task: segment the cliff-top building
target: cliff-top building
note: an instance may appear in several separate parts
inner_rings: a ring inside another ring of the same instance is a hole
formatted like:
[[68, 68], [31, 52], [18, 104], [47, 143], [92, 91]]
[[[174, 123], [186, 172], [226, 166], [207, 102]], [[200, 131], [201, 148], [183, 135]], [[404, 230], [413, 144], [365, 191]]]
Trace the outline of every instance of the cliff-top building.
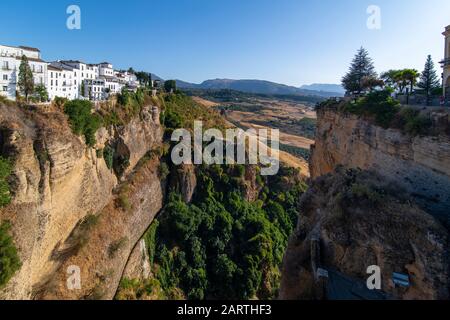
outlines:
[[19, 47], [0, 45], [0, 95], [12, 100], [16, 100], [16, 94], [19, 90], [17, 85], [19, 74], [19, 69], [23, 54], [27, 57], [33, 74], [35, 85], [41, 84], [46, 86], [49, 96], [49, 100], [53, 100], [57, 97], [66, 98], [70, 100], [77, 99], [88, 99], [96, 101], [108, 99], [110, 95], [119, 94], [124, 87], [130, 90], [135, 90], [139, 85], [134, 74], [127, 72], [116, 71], [111, 63], [105, 62], [98, 64], [90, 64], [75, 60], [68, 60], [56, 61], [48, 63], [41, 59], [41, 54], [39, 49], [21, 46]]
[[35, 48], [21, 46], [17, 47], [0, 45], [0, 95], [6, 96], [8, 99], [15, 100], [16, 96], [18, 78], [20, 65], [22, 56], [24, 55], [28, 58], [30, 67], [33, 73], [35, 85], [46, 85], [47, 81], [47, 63], [41, 59], [40, 50]]
[[447, 26], [445, 31], [443, 34], [445, 37], [445, 52], [444, 59], [441, 63], [443, 68], [443, 80], [444, 96], [446, 100], [446, 104], [449, 105], [450, 103], [450, 25], [448, 26]]

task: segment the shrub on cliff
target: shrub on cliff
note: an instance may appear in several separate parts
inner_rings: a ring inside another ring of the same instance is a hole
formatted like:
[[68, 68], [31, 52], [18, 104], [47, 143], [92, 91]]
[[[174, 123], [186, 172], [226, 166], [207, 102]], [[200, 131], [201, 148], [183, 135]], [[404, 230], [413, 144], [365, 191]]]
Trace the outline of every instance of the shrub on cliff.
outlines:
[[91, 102], [84, 100], [74, 100], [66, 103], [64, 107], [64, 112], [69, 118], [69, 122], [71, 126], [73, 132], [78, 135], [85, 135], [86, 144], [91, 147], [95, 145], [96, 141], [95, 136], [96, 131], [100, 128], [102, 122], [100, 116], [92, 113], [92, 106]]
[[10, 161], [0, 156], [0, 208], [10, 203], [11, 199], [9, 184], [7, 180], [11, 173], [12, 167]]
[[400, 102], [391, 97], [391, 91], [386, 89], [387, 90], [376, 91], [370, 92], [365, 96], [353, 102], [348, 103], [343, 107], [344, 111], [363, 116], [373, 117], [377, 125], [387, 128], [390, 126], [396, 115], [400, 110]]
[[0, 224], [0, 289], [4, 287], [12, 277], [16, 271], [20, 268], [21, 264], [18, 256], [17, 251], [12, 238], [9, 234], [10, 226], [9, 222], [4, 222]]

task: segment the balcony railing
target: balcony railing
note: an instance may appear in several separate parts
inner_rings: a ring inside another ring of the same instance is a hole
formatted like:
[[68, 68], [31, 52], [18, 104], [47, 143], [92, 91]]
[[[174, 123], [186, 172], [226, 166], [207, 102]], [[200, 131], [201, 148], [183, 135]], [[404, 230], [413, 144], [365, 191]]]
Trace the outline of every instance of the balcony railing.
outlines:
[[450, 65], [450, 58], [446, 58], [448, 59], [445, 59], [441, 61], [440, 60], [440, 64], [443, 66], [441, 67], [448, 66]]
[[6, 71], [11, 71], [12, 69], [8, 66], [2, 66], [1, 70]]

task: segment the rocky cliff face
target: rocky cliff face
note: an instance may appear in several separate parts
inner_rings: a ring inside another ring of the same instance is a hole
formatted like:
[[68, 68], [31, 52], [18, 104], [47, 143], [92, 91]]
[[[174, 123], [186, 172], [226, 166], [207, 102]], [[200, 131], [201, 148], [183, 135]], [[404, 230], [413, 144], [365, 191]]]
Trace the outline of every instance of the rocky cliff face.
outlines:
[[[73, 134], [65, 116], [59, 110], [48, 111], [0, 106], [0, 146], [2, 154], [13, 159], [14, 166], [11, 184], [13, 199], [11, 204], [0, 212], [1, 219], [11, 221], [13, 236], [23, 265], [0, 294], [0, 298], [15, 299], [46, 298], [85, 298], [96, 294], [103, 299], [112, 297], [131, 251], [162, 205], [163, 190], [157, 174], [158, 161], [154, 159], [138, 164], [139, 160], [162, 141], [162, 130], [158, 122], [157, 110], [145, 108], [137, 119], [120, 128], [101, 129], [97, 134], [97, 146], [88, 149], [82, 139]], [[119, 153], [127, 156], [129, 165], [121, 178], [117, 177], [96, 150], [102, 150], [107, 145], [114, 145]], [[69, 291], [65, 283], [68, 265], [78, 266], [81, 270], [82, 289]], [[76, 229], [87, 219], [90, 224], [89, 236]], [[100, 279], [111, 278], [107, 285], [102, 285]], [[114, 273], [108, 273], [108, 269], [114, 269]]]
[[[450, 136], [445, 134], [434, 136], [422, 136], [412, 137], [394, 129], [384, 129], [356, 116], [337, 112], [335, 108], [324, 108], [318, 111], [318, 123], [316, 139], [316, 143], [312, 150], [310, 165], [311, 175], [313, 179], [333, 171], [339, 165], [350, 168], [359, 168], [374, 171], [384, 178], [394, 181], [408, 192], [414, 196], [416, 201], [429, 212], [450, 223], [449, 213], [450, 203]], [[448, 127], [448, 114], [438, 117], [437, 125], [441, 125], [444, 121]]]
[[[449, 222], [450, 194], [450, 140], [448, 135], [410, 137], [397, 130], [381, 128], [356, 116], [338, 112], [336, 108], [328, 107], [318, 110], [318, 127], [310, 164], [312, 180], [310, 191], [302, 197], [298, 226], [291, 239], [284, 260], [280, 298], [285, 299], [369, 299], [373, 298], [418, 299], [446, 299], [450, 298], [449, 253], [449, 232], [445, 225]], [[374, 292], [367, 289], [366, 282], [370, 275], [366, 269], [372, 265], [380, 266], [383, 292]], [[394, 286], [392, 278], [394, 272], [409, 276], [410, 286], [406, 288]], [[437, 116], [440, 125], [444, 122], [448, 129], [448, 115]], [[328, 270], [328, 278], [320, 273], [319, 269]]]

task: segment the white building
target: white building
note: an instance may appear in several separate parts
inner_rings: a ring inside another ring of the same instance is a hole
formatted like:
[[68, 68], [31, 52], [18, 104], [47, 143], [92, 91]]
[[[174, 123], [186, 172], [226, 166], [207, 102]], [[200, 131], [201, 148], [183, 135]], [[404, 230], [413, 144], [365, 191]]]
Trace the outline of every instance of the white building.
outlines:
[[52, 100], [56, 97], [62, 97], [71, 100], [79, 98], [79, 87], [77, 82], [77, 78], [76, 74], [77, 70], [72, 67], [60, 62], [54, 62], [48, 65], [47, 90], [49, 95], [49, 99]]
[[450, 25], [448, 26], [447, 26], [445, 31], [443, 34], [445, 38], [445, 46], [444, 59], [441, 63], [443, 68], [443, 80], [444, 96], [446, 100], [447, 105], [450, 105]]
[[16, 98], [17, 85], [20, 65], [22, 56], [24, 55], [28, 58], [30, 67], [33, 73], [35, 85], [45, 85], [47, 81], [47, 63], [41, 59], [40, 50], [35, 48], [21, 46], [19, 47], [0, 45], [0, 94], [7, 97], [8, 99], [15, 100]]
[[114, 71], [112, 64], [111, 64], [107, 62], [103, 62], [98, 65], [99, 71], [99, 76], [102, 77], [113, 77], [115, 76]]
[[49, 94], [49, 99], [52, 100], [56, 97], [63, 97], [69, 99], [90, 99], [96, 101], [108, 99], [109, 96], [120, 93], [124, 87], [134, 91], [139, 87], [136, 75], [132, 73], [128, 72], [115, 71], [112, 64], [108, 62], [104, 62], [99, 64], [89, 64], [76, 60], [65, 60], [53, 62], [48, 64], [42, 60], [38, 49], [27, 47], [0, 46], [0, 93], [10, 99], [15, 99], [17, 88], [17, 81], [21, 57], [24, 55], [28, 57], [29, 63], [34, 76], [35, 83], [45, 85]]
[[110, 95], [121, 93], [122, 89], [124, 86], [124, 84], [120, 83], [119, 79], [115, 77], [101, 77], [99, 78], [105, 81], [106, 94], [107, 92], [109, 96]]
[[108, 96], [106, 88], [105, 80], [103, 79], [86, 79], [83, 81], [84, 85], [84, 97], [85, 97], [92, 101], [101, 101], [107, 99]]

